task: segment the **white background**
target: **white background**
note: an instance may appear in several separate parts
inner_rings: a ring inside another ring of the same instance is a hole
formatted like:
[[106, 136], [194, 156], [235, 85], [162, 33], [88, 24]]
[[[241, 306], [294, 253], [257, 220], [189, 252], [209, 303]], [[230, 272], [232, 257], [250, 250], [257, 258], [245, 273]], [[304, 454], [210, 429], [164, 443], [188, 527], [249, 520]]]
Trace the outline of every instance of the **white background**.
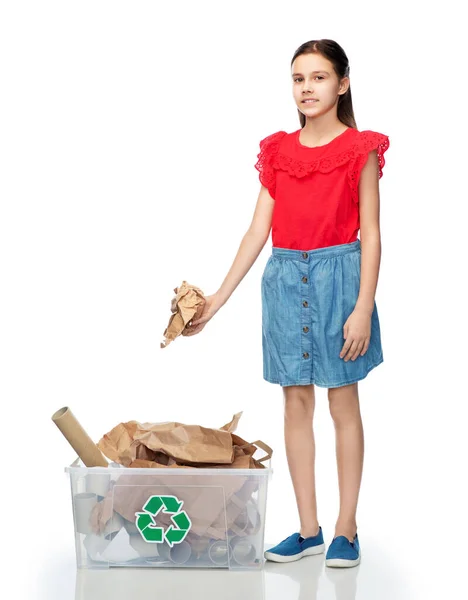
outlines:
[[[75, 598], [74, 543], [69, 483], [64, 469], [76, 456], [49, 417], [62, 406], [69, 406], [95, 442], [120, 421], [180, 421], [218, 428], [244, 410], [237, 433], [249, 441], [260, 439], [272, 446], [274, 475], [269, 488], [265, 541], [276, 543], [298, 528], [299, 522], [284, 449], [282, 389], [262, 379], [260, 278], [271, 248], [271, 239], [225, 306], [197, 337], [179, 338], [164, 350], [160, 348], [174, 290], [184, 279], [211, 295], [220, 287], [250, 223], [260, 187], [255, 165], [259, 140], [277, 130], [294, 131], [300, 127], [290, 82], [290, 61], [297, 46], [310, 39], [332, 38], [342, 45], [349, 57], [352, 95], [358, 130], [370, 129], [390, 135], [381, 187], [382, 259], [376, 298], [381, 324], [384, 362], [359, 385], [365, 440], [365, 462], [357, 517], [364, 562], [376, 566], [375, 597], [424, 598], [463, 597], [461, 570], [466, 557], [466, 300], [466, 80], [456, 2], [377, 5], [373, 2], [242, 2], [231, 5], [212, 2], [4, 2], [0, 12], [1, 97], [0, 334], [1, 353], [2, 545], [17, 598]], [[319, 517], [328, 544], [339, 509], [334, 434], [325, 388], [316, 388], [316, 470]]]

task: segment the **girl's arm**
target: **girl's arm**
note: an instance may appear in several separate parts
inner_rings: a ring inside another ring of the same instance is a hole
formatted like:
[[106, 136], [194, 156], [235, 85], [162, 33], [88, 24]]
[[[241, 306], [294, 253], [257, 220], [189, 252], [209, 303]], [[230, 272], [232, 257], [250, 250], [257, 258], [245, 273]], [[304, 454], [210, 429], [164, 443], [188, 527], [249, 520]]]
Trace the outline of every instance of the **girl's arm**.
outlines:
[[250, 226], [242, 238], [238, 251], [226, 276], [216, 294], [221, 306], [225, 304], [234, 291], [253, 265], [268, 239], [270, 234], [274, 200], [269, 193], [267, 188], [262, 185], [258, 197], [255, 209]]
[[270, 233], [274, 201], [267, 188], [262, 185], [260, 191], [251, 224], [242, 239], [238, 251], [228, 272], [218, 291], [214, 295], [207, 296], [202, 316], [189, 324], [191, 331], [185, 335], [194, 335], [200, 332], [208, 322], [227, 301], [254, 263], [268, 239]]
[[379, 215], [380, 211], [379, 180], [379, 172], [377, 150], [372, 150], [361, 172], [358, 186], [359, 194], [360, 228], [361, 252], [361, 270], [360, 289], [355, 308], [372, 314], [373, 310], [380, 265], [381, 245]]

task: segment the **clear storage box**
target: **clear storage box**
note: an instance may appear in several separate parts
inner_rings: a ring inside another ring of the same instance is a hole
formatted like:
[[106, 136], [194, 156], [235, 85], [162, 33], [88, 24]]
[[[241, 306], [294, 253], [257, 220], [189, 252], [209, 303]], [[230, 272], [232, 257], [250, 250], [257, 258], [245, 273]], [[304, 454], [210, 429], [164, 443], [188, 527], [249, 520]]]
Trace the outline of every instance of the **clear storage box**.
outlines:
[[198, 567], [233, 569], [262, 569], [264, 562], [264, 530], [268, 484], [273, 472], [269, 460], [265, 468], [249, 469], [221, 468], [126, 468], [116, 463], [110, 463], [109, 467], [85, 467], [79, 458], [64, 470], [70, 474], [75, 536], [77, 567], [88, 569], [118, 567]]

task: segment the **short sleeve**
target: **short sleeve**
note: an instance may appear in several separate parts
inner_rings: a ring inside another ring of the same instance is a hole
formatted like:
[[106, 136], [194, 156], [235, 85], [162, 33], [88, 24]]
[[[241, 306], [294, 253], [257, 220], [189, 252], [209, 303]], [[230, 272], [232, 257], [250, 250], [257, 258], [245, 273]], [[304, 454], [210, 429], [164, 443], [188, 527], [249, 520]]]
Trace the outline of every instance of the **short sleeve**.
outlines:
[[255, 167], [259, 172], [259, 177], [261, 184], [267, 188], [272, 198], [275, 199], [276, 187], [276, 171], [274, 167], [274, 159], [278, 151], [280, 143], [286, 132], [284, 131], [278, 131], [278, 132], [271, 134], [260, 141], [260, 151], [257, 156], [257, 160]]
[[388, 150], [390, 143], [389, 138], [387, 135], [369, 130], [366, 130], [359, 133], [356, 156], [355, 160], [351, 162], [349, 174], [354, 201], [358, 202], [358, 187], [361, 172], [368, 158], [369, 152], [373, 150], [377, 151], [379, 176], [379, 180], [383, 175], [383, 169], [385, 162], [384, 153]]

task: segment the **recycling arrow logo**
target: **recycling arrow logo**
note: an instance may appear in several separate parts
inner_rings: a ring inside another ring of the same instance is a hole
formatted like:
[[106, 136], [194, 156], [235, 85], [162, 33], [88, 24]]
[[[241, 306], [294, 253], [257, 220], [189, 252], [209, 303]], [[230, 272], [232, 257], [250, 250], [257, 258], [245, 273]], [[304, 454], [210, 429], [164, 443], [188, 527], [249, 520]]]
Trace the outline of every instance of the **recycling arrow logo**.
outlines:
[[[147, 501], [143, 507], [143, 512], [136, 512], [136, 526], [145, 541], [151, 543], [163, 543], [165, 538], [170, 547], [183, 541], [191, 527], [192, 523], [186, 512], [181, 510], [183, 503], [174, 495], [164, 496], [153, 495]], [[165, 513], [174, 514], [171, 518], [176, 527], [171, 524], [165, 533], [163, 528], [156, 525], [155, 518], [161, 510]]]

